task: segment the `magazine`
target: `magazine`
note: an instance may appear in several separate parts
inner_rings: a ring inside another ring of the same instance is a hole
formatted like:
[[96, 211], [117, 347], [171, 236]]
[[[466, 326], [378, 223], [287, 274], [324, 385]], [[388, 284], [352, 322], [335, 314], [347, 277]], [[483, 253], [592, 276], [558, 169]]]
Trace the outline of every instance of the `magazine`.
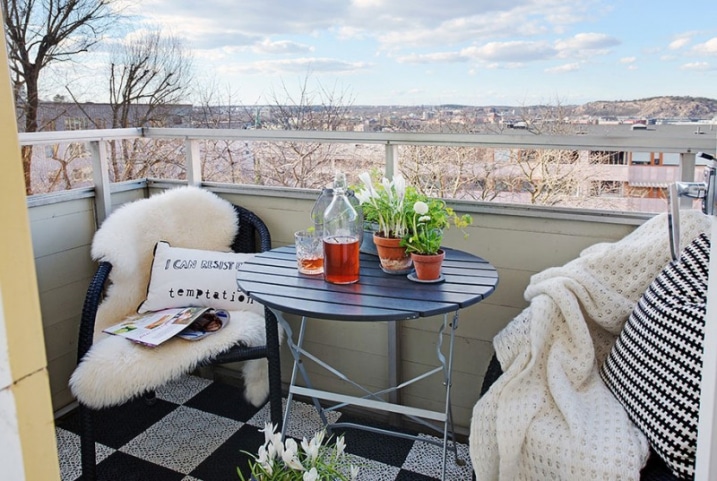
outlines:
[[224, 310], [205, 307], [185, 307], [183, 308], [174, 308], [137, 315], [129, 317], [120, 323], [106, 328], [103, 332], [124, 337], [130, 340], [147, 346], [154, 347], [175, 336], [192, 341], [198, 340], [223, 328], [229, 321], [229, 313]]

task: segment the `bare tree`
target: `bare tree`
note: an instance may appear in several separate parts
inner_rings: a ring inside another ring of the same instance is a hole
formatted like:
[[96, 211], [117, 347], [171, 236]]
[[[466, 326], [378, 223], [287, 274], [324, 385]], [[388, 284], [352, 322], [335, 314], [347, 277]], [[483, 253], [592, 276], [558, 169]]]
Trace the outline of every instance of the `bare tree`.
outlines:
[[[41, 72], [52, 62], [69, 60], [73, 55], [86, 51], [95, 45], [110, 25], [112, 20], [116, 15], [110, 7], [114, 0], [0, 0], [2, 6], [14, 92], [24, 120], [22, 126], [26, 132], [38, 131], [39, 88]], [[32, 146], [22, 146], [22, 156], [26, 193], [32, 195]]]
[[[251, 108], [235, 105], [234, 101], [239, 95], [227, 85], [220, 85], [215, 79], [209, 79], [200, 83], [195, 94], [197, 101], [194, 110], [193, 127], [216, 129], [223, 128], [230, 129], [245, 128], [256, 120], [256, 116], [252, 113]], [[242, 183], [251, 183], [254, 169], [252, 143], [225, 139], [207, 139], [202, 144], [202, 176], [205, 180], [217, 182]]]
[[[305, 142], [287, 142], [255, 144], [257, 150], [254, 183], [309, 188], [320, 188], [326, 185], [333, 179], [336, 162], [343, 160], [354, 160], [354, 158], [346, 159], [346, 153], [338, 153], [336, 145], [309, 141]], [[329, 89], [317, 82], [317, 86], [313, 89], [309, 86], [310, 73], [300, 82], [298, 95], [292, 94], [286, 84], [282, 82], [282, 93], [273, 93], [268, 115], [271, 126], [285, 130], [335, 131], [341, 128], [350, 110], [351, 100], [347, 91], [334, 88]], [[259, 158], [265, 161], [258, 162]], [[257, 124], [265, 125], [258, 121]]]
[[[400, 168], [403, 176], [422, 193], [447, 198], [480, 198], [484, 200], [492, 200], [496, 195], [484, 187], [491, 174], [490, 165], [492, 158], [490, 149], [471, 147], [430, 146], [404, 145], [400, 149], [401, 164]], [[451, 122], [444, 119], [418, 127], [421, 132], [438, 132], [448, 134], [457, 134], [474, 133], [474, 127], [462, 116], [457, 121]]]
[[[177, 38], [152, 30], [124, 44], [112, 53], [109, 69], [109, 94], [113, 128], [156, 126], [166, 126], [172, 107], [186, 97], [191, 80], [192, 60], [188, 52]], [[146, 156], [146, 141], [139, 139], [111, 143], [111, 162], [114, 181], [121, 181], [144, 176], [150, 172], [156, 172], [160, 165], [170, 165], [174, 171], [183, 168], [168, 154], [159, 151], [168, 142], [154, 142], [156, 149]]]

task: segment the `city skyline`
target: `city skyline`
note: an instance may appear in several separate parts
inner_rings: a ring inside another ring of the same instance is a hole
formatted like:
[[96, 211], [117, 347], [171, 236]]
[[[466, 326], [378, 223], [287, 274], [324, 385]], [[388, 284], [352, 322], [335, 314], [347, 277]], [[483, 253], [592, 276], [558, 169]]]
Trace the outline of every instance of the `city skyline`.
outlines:
[[467, 2], [463, 0], [417, 1], [356, 0], [349, 2], [326, 0], [256, 2], [207, 0], [199, 7], [191, 0], [143, 0], [125, 4], [123, 13], [132, 15], [131, 24], [118, 24], [102, 47], [72, 66], [54, 66], [54, 83], [48, 90], [63, 94], [61, 84], [70, 82], [75, 90], [84, 92], [83, 99], [102, 100], [103, 91], [96, 81], [110, 46], [158, 26], [180, 38], [193, 53], [196, 80], [218, 86], [246, 105], [265, 103], [287, 91], [295, 96], [305, 78], [313, 89], [317, 83], [357, 105], [426, 105], [449, 104], [484, 105], [579, 104], [600, 100], [629, 100], [664, 95], [717, 98], [717, 3], [703, 0], [683, 4], [669, 0], [638, 2], [631, 0], [592, 1], [536, 0]]

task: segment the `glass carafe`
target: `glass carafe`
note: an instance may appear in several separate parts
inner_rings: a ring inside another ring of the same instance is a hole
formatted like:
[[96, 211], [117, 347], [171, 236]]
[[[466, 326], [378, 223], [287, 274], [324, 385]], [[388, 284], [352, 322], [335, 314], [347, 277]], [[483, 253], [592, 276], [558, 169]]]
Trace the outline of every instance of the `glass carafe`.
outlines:
[[359, 278], [359, 248], [362, 235], [361, 216], [347, 195], [346, 174], [337, 172], [334, 182], [332, 199], [323, 216], [324, 273], [324, 279], [328, 282], [338, 284], [348, 284], [357, 282]]

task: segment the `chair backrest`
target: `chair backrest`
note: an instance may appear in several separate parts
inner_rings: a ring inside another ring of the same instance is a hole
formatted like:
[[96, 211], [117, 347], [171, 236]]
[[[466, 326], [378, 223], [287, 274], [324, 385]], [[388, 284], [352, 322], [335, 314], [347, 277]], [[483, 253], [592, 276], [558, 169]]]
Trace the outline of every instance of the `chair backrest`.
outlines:
[[267, 251], [271, 249], [271, 238], [269, 230], [263, 221], [255, 214], [249, 210], [234, 204], [234, 208], [237, 214], [239, 227], [237, 234], [231, 247], [234, 252], [243, 253], [254, 253]]

